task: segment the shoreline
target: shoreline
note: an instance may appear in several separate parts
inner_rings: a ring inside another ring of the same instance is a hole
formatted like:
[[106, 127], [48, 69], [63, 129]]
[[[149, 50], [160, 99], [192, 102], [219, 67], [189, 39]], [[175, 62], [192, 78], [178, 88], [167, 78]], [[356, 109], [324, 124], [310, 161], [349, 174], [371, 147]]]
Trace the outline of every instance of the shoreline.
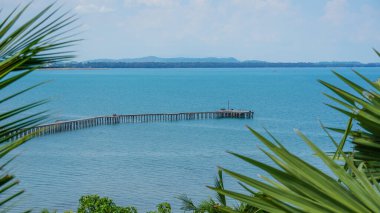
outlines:
[[37, 71], [48, 71], [53, 70], [51, 71], [58, 70], [108, 70], [113, 68], [39, 68], [41, 69], [37, 69]]
[[303, 66], [280, 66], [278, 67], [275, 66], [271, 67], [119, 67], [97, 68], [83, 68], [85, 67], [79, 68], [45, 68], [37, 69], [37, 71], [57, 71], [74, 70], [72, 71], [79, 70], [102, 70], [123, 69], [158, 69], [156, 70], [163, 69], [258, 69], [273, 68], [277, 69], [292, 68], [296, 69], [313, 68], [324, 68], [329, 69], [344, 68], [353, 69], [358, 68], [356, 69], [365, 68], [379, 68], [380, 66]]

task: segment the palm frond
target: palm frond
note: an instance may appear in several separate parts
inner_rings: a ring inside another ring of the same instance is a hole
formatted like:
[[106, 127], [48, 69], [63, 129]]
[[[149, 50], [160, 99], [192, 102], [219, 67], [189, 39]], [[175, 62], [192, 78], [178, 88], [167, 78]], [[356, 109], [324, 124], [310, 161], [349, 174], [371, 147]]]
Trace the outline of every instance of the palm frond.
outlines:
[[[333, 73], [348, 86], [355, 94], [349, 92], [324, 81], [319, 82], [332, 91], [337, 97], [327, 94], [325, 94], [329, 99], [335, 102], [338, 106], [327, 104], [327, 105], [349, 117], [353, 122], [357, 122], [359, 129], [349, 131], [349, 135], [354, 146], [351, 154], [354, 161], [357, 166], [361, 165], [363, 171], [367, 171], [368, 179], [371, 175], [380, 180], [380, 101], [380, 85], [354, 70], [353, 72], [361, 79], [366, 86], [362, 86], [335, 72]], [[337, 157], [338, 151], [342, 151], [345, 144], [341, 142], [334, 157]], [[327, 128], [329, 129], [344, 134], [345, 130], [337, 128]]]
[[[80, 40], [74, 38], [72, 33], [76, 28], [71, 26], [75, 23], [77, 18], [69, 12], [61, 12], [62, 9], [52, 4], [43, 9], [38, 13], [24, 23], [20, 23], [21, 18], [32, 3], [32, 1], [24, 6], [16, 8], [0, 21], [0, 91], [4, 91], [10, 86], [33, 71], [46, 65], [52, 63], [73, 58], [73, 52], [65, 49], [77, 43]], [[42, 100], [31, 103], [26, 103], [20, 106], [16, 106], [8, 111], [0, 113], [0, 161], [11, 151], [33, 138], [34, 135], [27, 135], [23, 137], [18, 136], [24, 133], [29, 129], [39, 124], [47, 119], [48, 115], [46, 110], [42, 110], [26, 115], [24, 113], [34, 110], [47, 102], [47, 100]], [[16, 191], [12, 189], [19, 183], [14, 176], [5, 172], [5, 167], [15, 158], [13, 157], [0, 164], [0, 210], [3, 212], [10, 210], [12, 206], [10, 202], [23, 193], [23, 190]], [[0, 98], [0, 105], [6, 102], [11, 102], [15, 98], [43, 84], [42, 83], [18, 90], [9, 96]], [[21, 71], [21, 72], [9, 75], [12, 71]]]
[[178, 199], [182, 202], [181, 208], [179, 209], [186, 211], [196, 211], [198, 209], [193, 202], [186, 194], [183, 194], [176, 197]]
[[[222, 170], [218, 170], [218, 176], [219, 177], [215, 178], [215, 182], [214, 186], [215, 188], [224, 189], [223, 174]], [[221, 205], [226, 206], [227, 206], [226, 198], [225, 195], [218, 193], [217, 194], [217, 199]]]
[[250, 188], [248, 194], [209, 187], [217, 192], [244, 203], [248, 205], [257, 207], [265, 211], [272, 212], [376, 212], [380, 211], [380, 194], [378, 189], [374, 188], [371, 182], [363, 172], [357, 169], [351, 159], [342, 153], [341, 154], [345, 159], [354, 176], [350, 174], [322, 151], [301, 132], [296, 131], [301, 138], [315, 153], [317, 157], [321, 159], [334, 175], [333, 177], [327, 176], [324, 172], [312, 165], [306, 162], [290, 152], [283, 146], [277, 144], [278, 140], [274, 142], [271, 141], [253, 129], [249, 128], [251, 132], [255, 135], [270, 152], [262, 150], [272, 161], [277, 167], [271, 166], [251, 158], [235, 153], [230, 153], [251, 165], [261, 169], [269, 174], [271, 178], [263, 177], [261, 181], [225, 168], [221, 168], [224, 172], [237, 180], [246, 186], [246, 188], [250, 187], [260, 192], [262, 196], [254, 196], [258, 193], [253, 194]]

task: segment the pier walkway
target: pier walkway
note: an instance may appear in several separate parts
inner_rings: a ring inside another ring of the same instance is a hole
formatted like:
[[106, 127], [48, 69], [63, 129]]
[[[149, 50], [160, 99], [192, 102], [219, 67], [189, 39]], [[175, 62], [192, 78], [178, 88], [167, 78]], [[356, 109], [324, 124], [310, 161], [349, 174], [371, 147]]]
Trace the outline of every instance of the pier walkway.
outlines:
[[252, 119], [254, 113], [253, 111], [235, 110], [220, 110], [212, 112], [196, 112], [174, 113], [146, 114], [138, 114], [120, 115], [100, 116], [94, 117], [75, 120], [57, 121], [57, 122], [41, 125], [25, 130], [15, 134], [15, 139], [22, 137], [29, 134], [33, 134], [37, 136], [59, 133], [59, 132], [72, 131], [80, 129], [103, 125], [110, 125], [124, 123], [136, 123], [159, 122], [175, 121], [184, 120], [193, 120], [214, 119], [229, 118], [248, 119]]

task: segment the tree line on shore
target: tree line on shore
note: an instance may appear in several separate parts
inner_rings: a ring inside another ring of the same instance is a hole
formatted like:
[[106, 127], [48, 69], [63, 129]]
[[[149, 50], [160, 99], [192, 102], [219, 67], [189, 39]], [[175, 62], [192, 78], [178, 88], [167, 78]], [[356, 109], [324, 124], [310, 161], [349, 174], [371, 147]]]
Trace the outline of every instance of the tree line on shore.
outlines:
[[349, 62], [328, 62], [330, 63], [323, 62], [319, 63], [305, 62], [297, 62], [293, 63], [289, 62], [288, 63], [282, 62], [275, 63], [269, 62], [66, 62], [64, 63], [54, 63], [46, 65], [45, 68], [109, 68], [275, 68], [298, 67], [380, 67], [380, 63], [371, 63]]

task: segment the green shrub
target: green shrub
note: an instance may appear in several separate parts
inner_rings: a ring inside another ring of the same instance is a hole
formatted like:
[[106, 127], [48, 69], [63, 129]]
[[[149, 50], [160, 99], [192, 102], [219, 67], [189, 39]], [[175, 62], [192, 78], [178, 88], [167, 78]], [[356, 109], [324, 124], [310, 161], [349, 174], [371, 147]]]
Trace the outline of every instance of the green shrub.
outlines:
[[157, 211], [150, 211], [147, 213], [171, 213], [171, 205], [169, 203], [165, 202], [159, 204], [155, 207], [157, 207]]
[[79, 202], [78, 213], [137, 213], [137, 209], [134, 207], [125, 207], [117, 206], [112, 200], [112, 199], [105, 197], [101, 197], [98, 195], [85, 195], [80, 198]]

